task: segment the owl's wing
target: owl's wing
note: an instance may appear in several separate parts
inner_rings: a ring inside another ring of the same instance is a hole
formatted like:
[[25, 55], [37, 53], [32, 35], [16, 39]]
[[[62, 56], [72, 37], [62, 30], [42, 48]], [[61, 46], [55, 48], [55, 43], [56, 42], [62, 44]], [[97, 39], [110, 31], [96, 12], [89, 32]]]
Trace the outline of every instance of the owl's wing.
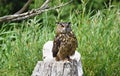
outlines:
[[59, 36], [56, 36], [53, 43], [52, 54], [53, 52], [53, 57], [56, 57], [59, 50], [60, 44]]

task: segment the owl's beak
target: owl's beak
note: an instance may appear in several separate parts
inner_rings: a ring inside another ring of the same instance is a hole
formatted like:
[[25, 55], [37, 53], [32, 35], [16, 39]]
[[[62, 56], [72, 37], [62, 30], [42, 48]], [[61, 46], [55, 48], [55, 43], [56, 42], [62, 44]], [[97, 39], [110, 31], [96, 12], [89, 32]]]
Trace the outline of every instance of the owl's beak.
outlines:
[[66, 30], [65, 26], [63, 29], [64, 30]]
[[67, 29], [65, 28], [64, 27], [62, 32], [65, 33], [67, 32]]

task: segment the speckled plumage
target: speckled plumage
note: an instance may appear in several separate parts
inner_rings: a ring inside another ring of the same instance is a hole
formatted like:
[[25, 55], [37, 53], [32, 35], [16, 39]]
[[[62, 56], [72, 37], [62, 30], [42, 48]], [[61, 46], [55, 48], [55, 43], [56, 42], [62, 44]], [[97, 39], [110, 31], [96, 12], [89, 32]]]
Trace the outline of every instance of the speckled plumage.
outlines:
[[53, 53], [53, 57], [57, 57], [56, 58], [57, 61], [62, 60], [68, 59], [69, 61], [69, 56], [72, 56], [74, 54], [77, 47], [78, 46], [76, 37], [75, 36], [71, 29], [71, 27], [70, 23], [57, 23], [56, 34], [55, 38], [54, 39], [52, 51]]

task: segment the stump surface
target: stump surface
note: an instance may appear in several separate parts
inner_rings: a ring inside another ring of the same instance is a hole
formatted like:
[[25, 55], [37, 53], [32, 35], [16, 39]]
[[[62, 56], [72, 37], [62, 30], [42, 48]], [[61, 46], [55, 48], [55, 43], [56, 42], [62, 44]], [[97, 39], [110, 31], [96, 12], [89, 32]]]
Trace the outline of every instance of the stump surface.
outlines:
[[54, 61], [49, 62], [39, 61], [38, 62], [35, 68], [34, 69], [32, 76], [78, 76], [77, 61], [74, 60], [70, 62], [69, 61], [65, 62], [61, 61], [58, 62]]

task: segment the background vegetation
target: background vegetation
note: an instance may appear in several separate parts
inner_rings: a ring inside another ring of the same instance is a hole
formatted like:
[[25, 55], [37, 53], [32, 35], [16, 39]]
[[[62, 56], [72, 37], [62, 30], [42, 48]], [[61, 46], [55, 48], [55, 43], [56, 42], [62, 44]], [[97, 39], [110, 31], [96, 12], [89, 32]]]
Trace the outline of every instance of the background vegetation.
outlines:
[[[120, 74], [120, 21], [120, 4], [119, 0], [91, 0], [93, 1], [87, 0], [74, 0], [74, 2], [69, 5], [62, 8], [51, 11], [46, 12], [33, 18], [32, 18], [18, 22], [14, 22], [2, 23], [0, 26], [0, 76], [30, 76], [37, 62], [37, 61], [42, 60], [42, 48], [45, 42], [46, 42], [53, 39], [55, 35], [54, 32], [55, 26], [55, 22], [58, 21], [62, 21], [66, 22], [70, 21], [72, 24], [72, 28], [76, 35], [78, 40], [79, 45], [78, 50], [81, 54], [84, 73], [85, 76], [119, 76]], [[9, 0], [0, 0], [0, 16], [13, 13], [18, 10], [16, 10], [11, 6], [15, 4], [14, 1], [16, 0], [10, 0], [11, 2], [3, 6], [4, 2], [1, 3], [1, 1], [5, 1], [7, 2]], [[36, 8], [40, 6], [43, 2], [43, 1], [38, 0], [34, 0], [34, 1], [30, 6], [28, 9]], [[62, 0], [51, 1], [50, 6], [59, 5], [57, 4], [68, 2], [64, 0]], [[9, 12], [11, 8], [12, 12]], [[21, 2], [22, 6], [24, 4]], [[21, 1], [25, 2], [23, 1], [25, 0], [20, 0]]]

